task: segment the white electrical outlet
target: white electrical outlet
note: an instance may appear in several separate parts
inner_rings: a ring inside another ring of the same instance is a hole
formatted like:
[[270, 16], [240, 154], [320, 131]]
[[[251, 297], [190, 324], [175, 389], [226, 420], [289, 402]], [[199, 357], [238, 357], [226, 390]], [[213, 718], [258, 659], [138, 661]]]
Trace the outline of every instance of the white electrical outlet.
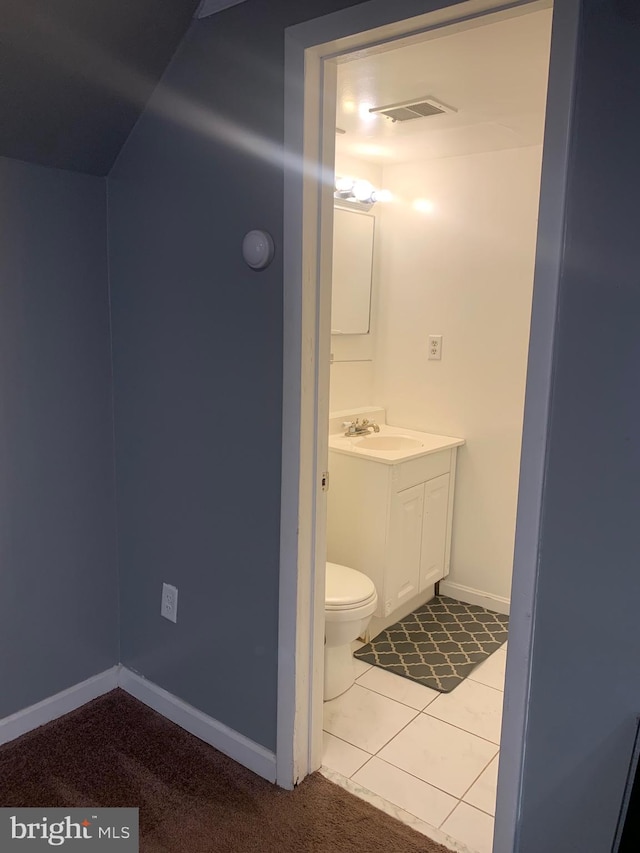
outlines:
[[441, 360], [442, 356], [442, 335], [428, 335], [428, 360]]
[[178, 591], [176, 587], [165, 583], [163, 583], [162, 591], [161, 616], [175, 623], [177, 622]]

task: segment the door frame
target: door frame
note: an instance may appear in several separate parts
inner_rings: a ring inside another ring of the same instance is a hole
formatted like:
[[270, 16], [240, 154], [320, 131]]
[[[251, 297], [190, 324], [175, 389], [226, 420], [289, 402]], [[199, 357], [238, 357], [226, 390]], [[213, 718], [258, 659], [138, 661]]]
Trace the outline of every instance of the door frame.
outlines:
[[[327, 422], [329, 410], [331, 251], [333, 204], [333, 168], [322, 171], [324, 162], [334, 164], [336, 57], [353, 51], [496, 12], [514, 13], [524, 6], [551, 6], [546, 0], [469, 0], [461, 3], [451, 0], [373, 0], [285, 29], [284, 273], [283, 432], [278, 660], [277, 783], [290, 789], [321, 764], [324, 617], [324, 585], [326, 498], [319, 485], [329, 457], [326, 430], [317, 427]], [[494, 850], [514, 850], [516, 842], [528, 706], [542, 499], [547, 453], [547, 429], [552, 380], [552, 361], [563, 239], [571, 124], [581, 0], [556, 0], [553, 21], [521, 460], [508, 654]]]

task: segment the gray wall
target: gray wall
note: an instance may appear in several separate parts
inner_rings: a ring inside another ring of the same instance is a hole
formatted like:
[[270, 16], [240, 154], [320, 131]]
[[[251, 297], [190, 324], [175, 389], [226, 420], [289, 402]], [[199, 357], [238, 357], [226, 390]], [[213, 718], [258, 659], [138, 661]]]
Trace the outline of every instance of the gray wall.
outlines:
[[0, 718], [49, 696], [107, 668], [118, 662], [110, 355], [106, 243], [105, 181], [0, 158], [0, 588], [3, 594], [0, 627]]
[[640, 183], [640, 121], [634, 108], [640, 89], [640, 28], [622, 17], [613, 2], [584, 0], [566, 216], [565, 247], [560, 292], [549, 437], [550, 445], [544, 495], [529, 721], [525, 757], [519, 851], [525, 853], [582, 851], [598, 853], [611, 850], [640, 704], [640, 522], [640, 252], [638, 198]]
[[[122, 662], [200, 709], [270, 749], [275, 748], [282, 380], [282, 255], [283, 169], [241, 148], [248, 138], [227, 131], [231, 121], [266, 149], [283, 141], [284, 26], [349, 5], [338, 0], [316, 0], [308, 3], [252, 1], [194, 23], [114, 167], [109, 180], [110, 248], [113, 316]], [[257, 273], [244, 266], [240, 250], [243, 234], [260, 226], [274, 235], [278, 253], [270, 269]], [[178, 621], [175, 625], [159, 617], [162, 581], [179, 588]]]

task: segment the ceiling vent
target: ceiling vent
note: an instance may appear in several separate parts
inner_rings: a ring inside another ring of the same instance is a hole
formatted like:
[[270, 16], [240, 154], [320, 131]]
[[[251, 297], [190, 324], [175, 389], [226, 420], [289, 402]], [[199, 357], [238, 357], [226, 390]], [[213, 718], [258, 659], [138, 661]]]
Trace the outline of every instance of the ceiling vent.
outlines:
[[407, 101], [379, 107], [370, 108], [369, 112], [375, 114], [380, 114], [390, 118], [393, 122], [400, 121], [405, 121], [448, 113], [454, 113], [458, 111], [451, 107], [445, 105], [430, 97]]

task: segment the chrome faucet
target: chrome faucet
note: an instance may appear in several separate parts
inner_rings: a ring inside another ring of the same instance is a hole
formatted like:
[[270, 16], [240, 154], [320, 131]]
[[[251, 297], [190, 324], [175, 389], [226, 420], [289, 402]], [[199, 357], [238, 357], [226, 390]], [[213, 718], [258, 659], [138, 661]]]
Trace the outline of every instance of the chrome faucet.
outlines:
[[360, 422], [358, 418], [354, 421], [342, 423], [345, 430], [344, 435], [348, 437], [353, 436], [365, 435], [370, 434], [371, 430], [376, 433], [380, 432], [380, 427], [376, 423], [365, 418]]

